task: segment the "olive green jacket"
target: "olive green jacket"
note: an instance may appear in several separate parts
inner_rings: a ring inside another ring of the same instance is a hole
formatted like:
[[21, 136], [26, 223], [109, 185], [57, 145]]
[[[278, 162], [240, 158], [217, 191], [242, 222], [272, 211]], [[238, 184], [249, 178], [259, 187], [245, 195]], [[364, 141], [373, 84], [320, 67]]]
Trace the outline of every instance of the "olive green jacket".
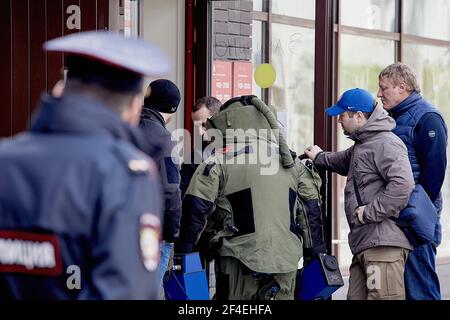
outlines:
[[[216, 248], [221, 256], [230, 256], [238, 259], [250, 269], [256, 272], [273, 273], [285, 273], [295, 271], [303, 254], [303, 246], [310, 255], [314, 249], [324, 251], [322, 224], [319, 201], [320, 176], [314, 170], [308, 168], [297, 159], [293, 168], [284, 168], [279, 165], [279, 157], [274, 143], [261, 139], [254, 139], [253, 141], [228, 145], [224, 150], [219, 151], [198, 167], [186, 192], [187, 201], [190, 205], [184, 207], [180, 241], [198, 240], [200, 234], [196, 232], [195, 236], [185, 237], [193, 222], [186, 219], [186, 215], [194, 215], [200, 218], [201, 229], [205, 228], [211, 235], [211, 248]], [[274, 151], [267, 161], [261, 161], [258, 150], [268, 150]], [[316, 229], [314, 242], [312, 229]], [[314, 224], [311, 228], [310, 219]]]

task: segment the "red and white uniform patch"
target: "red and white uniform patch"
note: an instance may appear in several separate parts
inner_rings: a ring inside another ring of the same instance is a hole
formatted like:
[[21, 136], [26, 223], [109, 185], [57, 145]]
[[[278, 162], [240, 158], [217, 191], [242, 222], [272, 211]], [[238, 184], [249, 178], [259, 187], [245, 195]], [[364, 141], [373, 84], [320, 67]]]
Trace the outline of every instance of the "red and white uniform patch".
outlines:
[[159, 262], [160, 256], [161, 223], [159, 218], [155, 215], [150, 213], [143, 213], [140, 218], [140, 243], [141, 255], [143, 263], [146, 269], [151, 272], [156, 270]]
[[215, 149], [215, 153], [220, 154], [225, 154], [231, 151], [232, 149], [232, 147], [230, 146], [226, 146], [223, 148], [219, 148]]
[[56, 276], [62, 273], [62, 261], [59, 242], [57, 236], [53, 234], [44, 234], [29, 232], [4, 230], [0, 230], [0, 272], [25, 273], [39, 275]]

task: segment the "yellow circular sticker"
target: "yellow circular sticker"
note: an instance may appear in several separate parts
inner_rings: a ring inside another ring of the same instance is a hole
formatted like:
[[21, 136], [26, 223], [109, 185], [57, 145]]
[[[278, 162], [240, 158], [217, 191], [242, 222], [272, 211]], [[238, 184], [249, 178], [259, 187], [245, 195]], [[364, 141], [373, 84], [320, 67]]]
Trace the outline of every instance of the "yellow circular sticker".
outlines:
[[274, 68], [271, 64], [263, 63], [265, 64], [260, 64], [255, 70], [254, 74], [255, 82], [262, 88], [268, 88], [272, 86], [276, 79], [276, 72]]

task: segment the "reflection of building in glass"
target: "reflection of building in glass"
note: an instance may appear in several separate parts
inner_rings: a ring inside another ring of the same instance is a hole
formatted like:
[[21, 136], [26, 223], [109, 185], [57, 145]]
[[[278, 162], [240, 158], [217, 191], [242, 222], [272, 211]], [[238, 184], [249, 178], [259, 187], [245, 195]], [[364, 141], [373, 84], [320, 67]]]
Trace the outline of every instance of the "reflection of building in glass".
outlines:
[[396, 0], [346, 0], [342, 2], [341, 13], [341, 23], [345, 25], [369, 29], [373, 30], [396, 31]]
[[313, 62], [314, 56], [313, 52], [314, 44], [314, 31], [310, 29], [280, 24], [273, 24], [272, 63], [277, 71], [277, 79], [273, 87], [271, 103], [280, 112], [286, 112], [288, 116], [286, 125], [287, 139], [288, 143], [291, 148], [300, 152], [313, 142], [312, 128], [313, 120], [313, 95], [314, 71]]
[[446, 0], [433, 0], [432, 2], [423, 0], [404, 0], [405, 11], [408, 18], [405, 22], [405, 32], [409, 34], [445, 40], [450, 40], [450, 2]]

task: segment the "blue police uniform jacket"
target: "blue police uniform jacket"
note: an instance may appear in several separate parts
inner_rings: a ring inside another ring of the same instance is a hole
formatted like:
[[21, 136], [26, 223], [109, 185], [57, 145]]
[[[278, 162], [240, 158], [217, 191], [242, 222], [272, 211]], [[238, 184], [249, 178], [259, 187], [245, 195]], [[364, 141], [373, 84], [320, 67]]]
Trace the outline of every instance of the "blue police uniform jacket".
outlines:
[[[393, 131], [405, 144], [408, 150], [408, 154], [413, 173], [413, 176], [416, 184], [418, 185], [422, 171], [419, 162], [416, 145], [416, 135], [415, 135], [417, 126], [424, 116], [431, 113], [436, 114], [442, 121], [444, 128], [446, 138], [447, 136], [447, 129], [444, 120], [438, 110], [424, 99], [420, 94], [413, 92], [411, 95], [398, 105], [389, 111], [390, 115], [396, 120], [396, 127]], [[442, 209], [442, 197], [440, 191], [434, 203], [434, 204], [439, 214]], [[439, 244], [441, 240], [441, 226], [439, 221], [436, 227], [435, 238], [436, 244]], [[445, 174], [444, 172], [436, 173], [437, 174]], [[445, 155], [439, 155], [445, 157]]]
[[160, 218], [162, 208], [161, 191], [156, 171], [150, 159], [137, 149], [140, 139], [135, 130], [123, 122], [119, 116], [100, 103], [78, 95], [67, 95], [57, 99], [45, 96], [30, 130], [0, 143], [0, 298], [24, 299], [28, 298], [51, 299], [156, 299], [159, 293], [155, 270], [158, 262]]

